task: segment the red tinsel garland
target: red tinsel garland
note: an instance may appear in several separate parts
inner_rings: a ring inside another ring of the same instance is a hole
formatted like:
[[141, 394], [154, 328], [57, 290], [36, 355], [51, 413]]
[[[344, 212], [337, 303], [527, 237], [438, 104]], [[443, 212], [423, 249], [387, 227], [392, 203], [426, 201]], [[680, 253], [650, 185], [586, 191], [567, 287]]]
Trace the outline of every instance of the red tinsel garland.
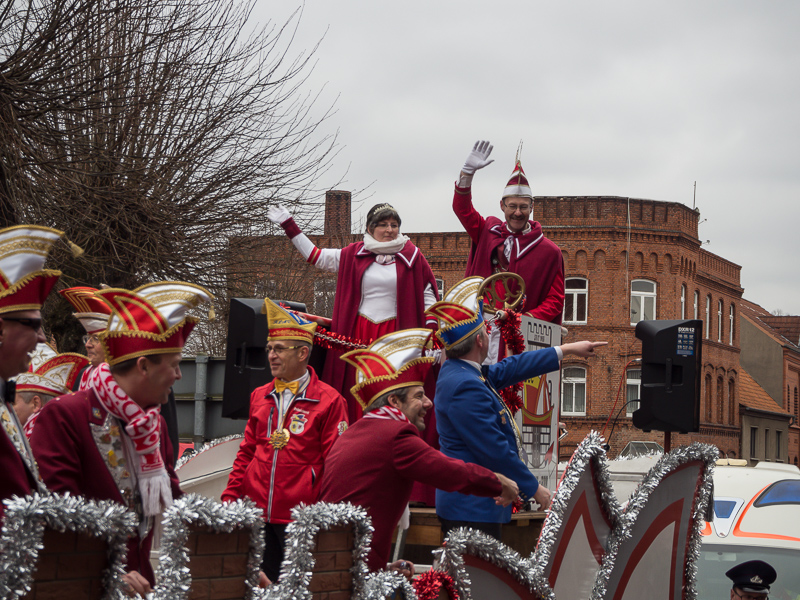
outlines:
[[458, 600], [459, 596], [455, 586], [455, 582], [451, 576], [444, 572], [431, 570], [416, 577], [412, 582], [415, 591], [419, 600], [438, 600], [441, 588], [444, 588], [447, 593], [450, 600]]
[[[520, 314], [510, 310], [505, 310], [506, 316], [499, 324], [501, 336], [506, 346], [514, 355], [521, 354], [525, 349], [524, 340], [520, 331], [521, 319]], [[522, 383], [518, 383], [500, 390], [500, 393], [504, 401], [514, 416], [522, 406]]]

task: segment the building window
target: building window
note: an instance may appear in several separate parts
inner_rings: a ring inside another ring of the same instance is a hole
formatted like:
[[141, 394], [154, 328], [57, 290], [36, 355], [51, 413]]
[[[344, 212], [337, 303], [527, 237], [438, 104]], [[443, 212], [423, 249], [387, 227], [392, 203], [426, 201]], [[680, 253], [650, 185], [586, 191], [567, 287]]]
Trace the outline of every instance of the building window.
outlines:
[[718, 422], [721, 423], [723, 422], [725, 412], [724, 409], [724, 381], [722, 377], [717, 377], [717, 410]]
[[782, 462], [781, 446], [782, 442], [782, 432], [776, 429], [775, 436], [775, 462]]
[[695, 291], [694, 295], [693, 306], [693, 319], [698, 319], [699, 312], [699, 292]]
[[729, 407], [729, 412], [728, 425], [735, 426], [736, 403], [735, 392], [735, 382], [732, 378], [728, 383]]
[[578, 367], [564, 367], [562, 375], [562, 414], [569, 415], [586, 415], [586, 369]]
[[335, 297], [336, 283], [336, 278], [323, 278], [315, 280], [314, 288], [315, 314], [322, 316], [332, 316]]
[[435, 277], [439, 298], [441, 300], [444, 296], [445, 287], [443, 278], [439, 277]]
[[685, 285], [681, 285], [681, 292], [680, 302], [681, 304], [680, 315], [681, 320], [686, 318], [686, 294], [687, 290]]
[[721, 343], [722, 339], [723, 325], [723, 301], [720, 299], [718, 302], [717, 325], [718, 325], [718, 337], [717, 341]]
[[631, 283], [631, 301], [630, 305], [631, 323], [633, 325], [644, 320], [652, 320], [656, 319], [656, 283], [646, 280], [633, 280]]
[[712, 380], [711, 375], [707, 374], [704, 380], [705, 384], [704, 398], [705, 400], [705, 417], [706, 422], [712, 422]]
[[711, 307], [711, 297], [710, 295], [706, 297], [705, 320], [705, 338], [708, 339], [710, 338], [710, 327], [711, 317], [710, 313]]
[[640, 407], [641, 389], [641, 369], [627, 369], [626, 388], [626, 395], [625, 399], [626, 403], [626, 415], [630, 416]]
[[750, 460], [755, 462], [756, 458], [757, 431], [757, 427], [751, 427], [750, 432]]
[[770, 430], [765, 428], [764, 433], [764, 460], [768, 461], [769, 459], [769, 438]]
[[567, 278], [565, 282], [564, 323], [587, 323], [588, 288], [588, 280], [581, 278]]
[[734, 305], [733, 302], [730, 306], [729, 315], [729, 345], [733, 345], [734, 341]]

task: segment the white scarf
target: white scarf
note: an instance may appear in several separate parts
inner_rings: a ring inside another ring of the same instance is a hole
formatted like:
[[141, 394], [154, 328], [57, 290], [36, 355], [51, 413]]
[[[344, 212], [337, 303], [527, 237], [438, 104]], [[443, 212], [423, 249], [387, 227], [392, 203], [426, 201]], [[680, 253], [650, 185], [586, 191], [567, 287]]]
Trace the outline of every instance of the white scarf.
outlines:
[[376, 262], [383, 264], [390, 264], [394, 259], [393, 255], [402, 250], [409, 238], [403, 234], [398, 234], [397, 238], [393, 240], [385, 242], [379, 242], [372, 237], [369, 233], [364, 233], [364, 245], [367, 250], [377, 255]]
[[140, 459], [137, 477], [144, 513], [148, 517], [162, 513], [162, 505], [167, 509], [172, 503], [172, 495], [169, 476], [166, 471], [160, 452], [160, 407], [157, 405], [144, 410], [127, 395], [113, 378], [107, 363], [103, 363], [93, 370], [89, 378], [89, 384], [105, 410], [125, 423], [125, 428]]

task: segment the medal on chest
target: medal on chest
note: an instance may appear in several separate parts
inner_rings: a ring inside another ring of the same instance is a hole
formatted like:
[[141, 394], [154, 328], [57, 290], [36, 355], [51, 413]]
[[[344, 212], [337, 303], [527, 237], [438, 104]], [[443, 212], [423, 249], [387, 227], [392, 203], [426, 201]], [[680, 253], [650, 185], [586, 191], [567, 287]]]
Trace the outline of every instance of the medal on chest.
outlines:
[[303, 432], [308, 421], [306, 413], [299, 412], [292, 415], [289, 427], [290, 432], [295, 435], [299, 435]]
[[270, 435], [269, 443], [274, 449], [279, 450], [285, 447], [288, 443], [290, 439], [290, 433], [288, 429], [282, 428], [278, 428]]

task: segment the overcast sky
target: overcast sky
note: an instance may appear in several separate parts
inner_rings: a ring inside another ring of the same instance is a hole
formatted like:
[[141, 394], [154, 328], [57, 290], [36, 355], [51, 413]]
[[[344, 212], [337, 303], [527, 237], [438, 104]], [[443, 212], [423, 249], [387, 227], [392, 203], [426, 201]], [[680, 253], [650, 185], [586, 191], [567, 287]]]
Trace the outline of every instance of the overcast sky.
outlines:
[[[519, 141], [524, 140], [522, 162], [535, 195], [609, 195], [679, 202], [692, 206], [694, 181], [701, 215], [700, 236], [708, 250], [742, 266], [741, 281], [747, 298], [771, 310], [800, 315], [800, 270], [796, 264], [800, 216], [800, 2], [665, 1], [656, 6], [649, 2], [431, 1], [306, 0], [293, 48], [300, 53], [322, 39], [307, 90], [322, 91], [320, 107], [335, 101], [337, 111], [326, 124], [327, 132], [339, 132], [340, 151], [324, 186], [333, 185], [346, 173], [340, 189], [367, 190], [356, 220], [375, 202], [389, 201], [401, 212], [404, 232], [461, 230], [450, 208], [453, 183], [475, 139], [492, 140], [496, 162], [478, 173], [473, 187], [476, 207], [484, 214], [496, 213], [500, 191], [509, 177]], [[255, 17], [282, 23], [289, 15], [293, 4], [258, 0]]]

